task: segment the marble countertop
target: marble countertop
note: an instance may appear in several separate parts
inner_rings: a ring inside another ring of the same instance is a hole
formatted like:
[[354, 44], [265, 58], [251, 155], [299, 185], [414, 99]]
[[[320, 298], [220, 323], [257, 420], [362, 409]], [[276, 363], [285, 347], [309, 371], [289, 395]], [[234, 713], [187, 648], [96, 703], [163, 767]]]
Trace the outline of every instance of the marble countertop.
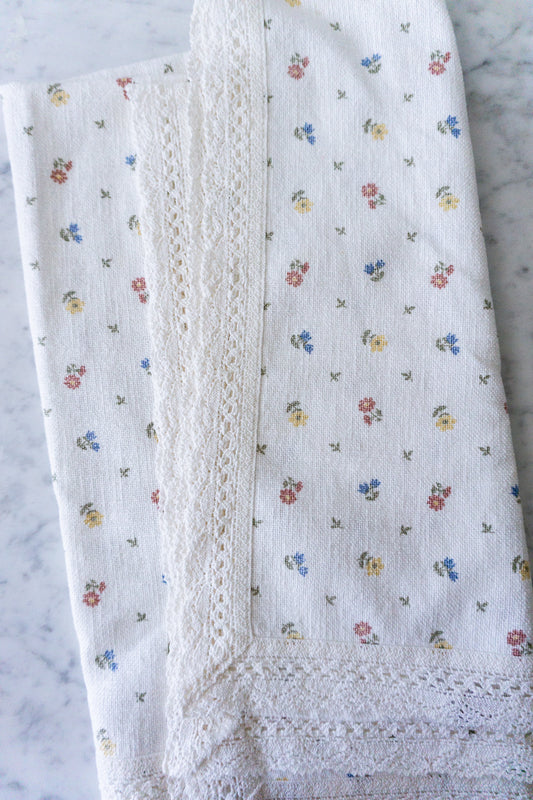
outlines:
[[[1, 488], [0, 575], [1, 620], [0, 625], [0, 797], [4, 800], [97, 800], [98, 791], [89, 717], [69, 604], [57, 509], [52, 488], [26, 309], [9, 164], [4, 132], [0, 125], [0, 288], [3, 346], [0, 351], [0, 484]], [[483, 222], [501, 350], [503, 376], [508, 398], [526, 525], [533, 545], [533, 277], [530, 253], [533, 248], [533, 127], [530, 120], [533, 109], [533, 21], [529, 0], [448, 0], [464, 71]], [[73, 0], [68, 4], [54, 0], [2, 0], [0, 83], [16, 80], [50, 81], [181, 51], [188, 47], [188, 26], [193, 0]]]

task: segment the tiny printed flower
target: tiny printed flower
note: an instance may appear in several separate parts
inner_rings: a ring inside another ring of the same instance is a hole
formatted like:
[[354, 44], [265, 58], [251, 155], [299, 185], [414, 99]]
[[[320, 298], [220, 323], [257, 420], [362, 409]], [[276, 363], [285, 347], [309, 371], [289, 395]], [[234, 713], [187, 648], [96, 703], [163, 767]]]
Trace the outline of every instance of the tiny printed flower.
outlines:
[[292, 7], [297, 7], [301, 5], [301, 0], [286, 0], [287, 4]]
[[378, 73], [381, 67], [381, 55], [377, 54], [374, 54], [370, 57], [366, 57], [361, 60], [361, 65], [366, 68], [369, 74], [374, 74]]
[[445, 500], [450, 496], [452, 491], [450, 486], [444, 487], [441, 483], [437, 482], [432, 486], [431, 494], [427, 500], [427, 504], [433, 511], [439, 511], [443, 509], [445, 505]]
[[306, 123], [302, 126], [297, 126], [294, 131], [294, 135], [301, 141], [306, 140], [310, 145], [314, 145], [316, 142], [316, 132], [311, 123]]
[[443, 637], [443, 631], [435, 630], [430, 636], [429, 643], [434, 645], [434, 649], [442, 649], [447, 650], [452, 649], [452, 645]]
[[521, 503], [521, 501], [519, 489], [519, 486], [520, 485], [516, 484], [511, 487], [511, 492], [512, 496], [516, 499], [517, 503]]
[[382, 421], [382, 414], [381, 410], [376, 408], [376, 403], [373, 398], [363, 398], [358, 405], [359, 411], [364, 412], [363, 420], [366, 425], [371, 426], [373, 422], [378, 422]]
[[522, 580], [530, 580], [530, 565], [528, 560], [523, 558], [522, 556], [518, 555], [513, 559], [512, 564], [512, 569], [514, 573], [518, 573], [521, 577]]
[[151, 494], [151, 500], [154, 504], [158, 505], [160, 501], [160, 490], [158, 489], [154, 490]]
[[434, 273], [431, 277], [430, 281], [432, 286], [439, 289], [445, 288], [448, 283], [449, 276], [455, 271], [453, 265], [445, 266], [444, 262], [439, 261], [434, 269]]
[[289, 477], [283, 481], [282, 488], [279, 496], [282, 503], [287, 505], [291, 505], [296, 502], [297, 494], [303, 489], [303, 483], [300, 481], [296, 482], [290, 477]]
[[106, 590], [106, 586], [105, 582], [98, 582], [94, 580], [89, 580], [85, 586], [85, 592], [82, 598], [83, 603], [89, 607], [94, 608], [99, 605], [102, 593]]
[[132, 170], [133, 171], [135, 170], [136, 162], [136, 155], [132, 154], [125, 157], [125, 162]]
[[102, 654], [95, 657], [95, 662], [99, 668], [104, 669], [108, 669], [113, 672], [118, 671], [118, 664], [115, 659], [115, 655], [114, 650], [107, 650]]
[[288, 75], [294, 79], [299, 80], [303, 78], [305, 74], [305, 70], [309, 64], [309, 57], [301, 57], [299, 53], [294, 53], [291, 58], [291, 62], [288, 68]]
[[132, 215], [128, 220], [128, 226], [131, 231], [132, 231], [136, 230], [139, 236], [143, 234], [141, 234], [141, 229], [140, 222], [136, 215]]
[[456, 565], [452, 558], [447, 557], [441, 561], [434, 562], [433, 569], [439, 576], [444, 577], [447, 575], [452, 582], [456, 582], [459, 578], [459, 575], [455, 569]]
[[372, 282], [378, 282], [383, 278], [385, 273], [383, 268], [386, 266], [385, 262], [381, 259], [379, 259], [374, 263], [371, 262], [364, 265], [364, 272], [369, 275]]
[[57, 184], [61, 184], [65, 183], [69, 179], [67, 174], [72, 168], [72, 160], [65, 161], [61, 158], [56, 158], [53, 162], [53, 169], [50, 174], [50, 178]]
[[299, 190], [293, 193], [292, 198], [292, 203], [294, 203], [294, 210], [302, 215], [310, 212], [314, 204], [310, 200], [305, 194], [304, 190]]
[[84, 524], [91, 528], [97, 527], [102, 525], [104, 517], [105, 516], [93, 508], [93, 503], [87, 503], [82, 506], [80, 510], [80, 514], [83, 518]]
[[100, 729], [97, 734], [97, 739], [100, 744], [100, 749], [104, 756], [109, 757], [114, 756], [116, 749], [116, 745], [107, 735], [106, 729]]
[[148, 301], [149, 295], [146, 289], [146, 281], [144, 277], [136, 278], [132, 281], [131, 286], [134, 292], [136, 292], [141, 303], [144, 304]]
[[372, 353], [378, 352], [382, 352], [384, 348], [389, 344], [385, 337], [381, 334], [373, 334], [371, 330], [369, 328], [363, 332], [361, 338], [364, 345], [370, 344], [370, 349]]
[[366, 120], [366, 122], [362, 125], [365, 134], [371, 134], [373, 140], [378, 141], [383, 141], [385, 137], [389, 132], [384, 123], [376, 123], [371, 118]]
[[303, 282], [303, 276], [309, 271], [309, 262], [302, 262], [295, 258], [290, 265], [290, 269], [287, 273], [285, 279], [288, 284], [293, 287], [299, 287]]
[[291, 424], [295, 427], [301, 427], [305, 426], [309, 417], [302, 409], [299, 401], [292, 401], [287, 404], [286, 411], [289, 415], [288, 419]]
[[78, 388], [81, 384], [81, 377], [86, 373], [86, 369], [83, 365], [78, 368], [75, 364], [71, 364], [66, 367], [67, 376], [64, 379], [63, 383], [66, 387], [74, 390]]
[[375, 478], [368, 482], [363, 482], [359, 484], [358, 489], [358, 493], [364, 495], [365, 500], [372, 501], [376, 500], [379, 496], [379, 491], [377, 487], [381, 486], [381, 481]]
[[367, 622], [360, 622], [355, 624], [353, 629], [356, 636], [359, 638], [360, 644], [365, 645], [375, 645], [379, 644], [379, 637], [374, 633], [372, 633], [372, 626]]
[[447, 410], [447, 408], [444, 404], [435, 408], [433, 412], [433, 418], [437, 418], [435, 425], [441, 431], [452, 431], [457, 421]]
[[436, 344], [437, 348], [443, 352], [447, 350], [451, 352], [454, 355], [458, 355], [460, 351], [460, 348], [457, 343], [458, 342], [458, 338], [455, 334], [449, 333], [444, 337], [441, 337], [436, 340]]
[[442, 53], [438, 49], [430, 54], [430, 63], [428, 68], [432, 75], [440, 75], [446, 71], [445, 64], [450, 60], [451, 56], [451, 52]]
[[308, 573], [308, 567], [304, 565], [305, 561], [305, 555], [301, 553], [297, 552], [292, 556], [286, 555], [284, 561], [285, 565], [288, 569], [297, 571], [297, 573], [303, 577], [306, 577]]
[[127, 93], [126, 87], [134, 82], [131, 77], [126, 77], [124, 78], [120, 78], [116, 79], [117, 85], [122, 88], [123, 92], [123, 96], [126, 100], [130, 99]]
[[147, 375], [151, 375], [150, 366], [150, 360], [149, 358], [145, 358], [141, 360], [140, 365], [142, 369], [144, 369]]
[[82, 234], [81, 236], [79, 225], [76, 223], [72, 223], [66, 228], [62, 228], [59, 234], [61, 239], [67, 242], [81, 243], [83, 240]]
[[453, 194], [450, 190], [450, 186], [441, 186], [437, 191], [435, 196], [439, 201], [439, 206], [445, 211], [451, 210], [455, 210], [458, 206], [461, 200]]
[[50, 97], [51, 102], [57, 107], [62, 105], [66, 105], [69, 99], [70, 99], [70, 95], [62, 89], [61, 84], [57, 83], [48, 86], [47, 93]]
[[80, 300], [76, 295], [76, 291], [71, 291], [64, 293], [62, 301], [65, 305], [65, 309], [72, 314], [81, 313], [85, 305], [84, 301]]
[[437, 125], [438, 130], [444, 135], [450, 132], [454, 138], [458, 139], [461, 134], [461, 130], [458, 126], [458, 122], [457, 117], [450, 115], [446, 119], [438, 122]]
[[297, 349], [302, 348], [306, 353], [311, 354], [314, 349], [314, 345], [310, 343], [312, 336], [308, 331], [304, 330], [299, 334], [293, 334], [291, 337], [291, 344]]
[[64, 380], [64, 385], [71, 389], [75, 389], [79, 387], [81, 383], [80, 378], [76, 375], [67, 375]]
[[371, 209], [376, 209], [378, 205], [383, 205], [387, 202], [385, 196], [380, 191], [378, 186], [374, 183], [370, 182], [362, 186], [361, 191], [363, 197], [367, 199], [368, 204]]
[[282, 624], [281, 631], [282, 635], [286, 635], [287, 640], [301, 640], [305, 637], [295, 629], [294, 623], [290, 622]]
[[512, 646], [511, 655], [516, 657], [529, 656], [533, 656], [533, 643], [529, 641], [525, 632], [521, 629], [514, 629], [508, 632], [507, 637], [507, 644]]
[[360, 555], [358, 562], [360, 569], [366, 569], [367, 576], [379, 576], [384, 568], [384, 564], [381, 558], [372, 556], [366, 551]]
[[91, 450], [95, 452], [98, 452], [100, 448], [100, 444], [96, 441], [97, 437], [94, 431], [87, 431], [85, 435], [78, 437], [76, 443], [79, 448], [86, 451]]

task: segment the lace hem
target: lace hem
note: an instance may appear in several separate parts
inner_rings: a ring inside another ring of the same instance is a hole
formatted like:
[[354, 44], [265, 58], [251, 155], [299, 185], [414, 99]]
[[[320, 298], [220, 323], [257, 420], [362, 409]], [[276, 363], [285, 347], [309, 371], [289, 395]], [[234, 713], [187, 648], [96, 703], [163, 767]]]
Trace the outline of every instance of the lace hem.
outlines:
[[114, 756], [109, 757], [101, 756], [97, 753], [99, 785], [102, 800], [169, 800], [169, 794], [167, 780], [161, 769], [163, 753], [129, 759], [118, 759]]

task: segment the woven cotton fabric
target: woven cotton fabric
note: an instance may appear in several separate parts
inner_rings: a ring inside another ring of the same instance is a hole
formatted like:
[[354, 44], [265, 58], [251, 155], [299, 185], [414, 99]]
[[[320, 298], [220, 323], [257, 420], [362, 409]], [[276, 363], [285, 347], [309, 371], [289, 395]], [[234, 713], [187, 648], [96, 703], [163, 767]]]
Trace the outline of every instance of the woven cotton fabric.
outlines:
[[533, 788], [533, 618], [531, 582], [482, 233], [460, 63], [445, 2], [358, 0], [196, 0], [189, 55], [59, 85], [9, 88], [5, 94], [23, 257], [38, 370], [98, 756], [103, 797], [137, 800], [280, 800], [528, 798]]

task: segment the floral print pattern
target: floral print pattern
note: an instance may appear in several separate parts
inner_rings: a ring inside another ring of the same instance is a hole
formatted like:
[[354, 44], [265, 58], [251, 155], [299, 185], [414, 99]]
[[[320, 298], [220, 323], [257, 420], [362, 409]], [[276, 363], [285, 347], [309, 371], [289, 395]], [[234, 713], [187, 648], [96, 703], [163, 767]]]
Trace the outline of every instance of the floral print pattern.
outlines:
[[439, 482], [432, 484], [431, 493], [427, 500], [427, 504], [433, 511], [439, 511], [443, 509], [445, 505], [445, 501], [451, 494], [452, 490], [450, 486], [445, 487]]
[[104, 653], [95, 657], [95, 662], [100, 669], [108, 669], [113, 672], [116, 672], [118, 669], [118, 664], [115, 659], [115, 655], [114, 650], [106, 650]]
[[512, 571], [519, 574], [522, 580], [530, 580], [531, 576], [530, 571], [530, 566], [529, 561], [525, 559], [522, 556], [518, 555], [512, 560]]
[[359, 622], [354, 625], [354, 632], [361, 645], [379, 645], [379, 638], [376, 633], [372, 633], [372, 626], [367, 622]]
[[104, 517], [100, 512], [93, 507], [93, 503], [87, 503], [82, 506], [80, 510], [80, 514], [83, 518], [83, 523], [91, 529], [102, 525]]
[[284, 561], [286, 567], [290, 570], [295, 570], [301, 577], [306, 577], [308, 573], [308, 567], [304, 565], [305, 561], [305, 556], [301, 553], [297, 552], [292, 556], [286, 555]]
[[304, 330], [299, 334], [293, 334], [291, 337], [291, 344], [297, 349], [303, 348], [306, 353], [311, 354], [314, 349], [314, 345], [310, 343], [312, 336], [308, 331]]
[[291, 58], [291, 62], [288, 68], [288, 75], [296, 80], [299, 80], [303, 78], [305, 74], [305, 70], [308, 66], [310, 62], [308, 56], [302, 57], [297, 53], [294, 53]]
[[439, 261], [434, 269], [434, 273], [431, 277], [431, 285], [439, 289], [445, 288], [448, 283], [449, 276], [453, 274], [454, 270], [454, 266], [452, 265], [445, 266], [444, 262]]
[[86, 451], [91, 450], [97, 453], [100, 449], [100, 444], [96, 441], [97, 437], [95, 431], [87, 431], [85, 435], [77, 438], [76, 445], [81, 449]]
[[529, 656], [533, 655], [533, 643], [529, 641], [527, 636], [522, 629], [514, 629], [507, 633], [507, 644], [512, 647], [511, 654], [516, 657]]
[[98, 582], [94, 580], [89, 580], [85, 586], [85, 593], [82, 599], [84, 604], [91, 608], [94, 608], [99, 605], [102, 593], [106, 590], [106, 584], [102, 581]]
[[282, 503], [290, 506], [296, 502], [298, 493], [302, 492], [303, 484], [301, 481], [296, 482], [290, 477], [286, 478], [282, 483], [283, 488], [280, 492], [279, 497]]
[[86, 374], [86, 369], [84, 365], [78, 367], [74, 364], [71, 364], [66, 367], [66, 372], [67, 374], [64, 379], [63, 384], [68, 388], [74, 390], [78, 388], [81, 384], [81, 378]]
[[305, 122], [303, 126], [297, 126], [294, 131], [294, 135], [301, 141], [306, 140], [310, 145], [314, 145], [316, 141], [316, 134], [312, 124]]
[[459, 338], [453, 333], [448, 333], [445, 337], [441, 337], [436, 341], [436, 345], [438, 349], [444, 352], [447, 350], [453, 354], [454, 356], [459, 354], [460, 348], [457, 343]]
[[359, 401], [358, 408], [364, 415], [363, 420], [366, 425], [371, 426], [375, 422], [380, 422], [382, 419], [382, 411], [376, 408], [376, 403], [372, 397], [366, 397]]
[[371, 134], [373, 140], [378, 141], [383, 141], [385, 137], [389, 132], [384, 123], [378, 123], [369, 118], [365, 122], [362, 126], [365, 134]]
[[288, 419], [291, 424], [295, 427], [300, 427], [305, 426], [309, 418], [308, 414], [304, 413], [302, 409], [299, 401], [292, 401], [287, 404], [286, 411], [289, 415]]
[[62, 184], [66, 182], [68, 178], [67, 174], [72, 168], [73, 164], [71, 160], [65, 161], [61, 158], [56, 158], [53, 163], [53, 169], [50, 174], [51, 180], [58, 184]]
[[450, 210], [456, 210], [461, 200], [451, 192], [449, 186], [441, 186], [437, 191], [435, 196], [439, 201], [439, 206], [446, 212]]
[[381, 486], [381, 481], [373, 477], [369, 482], [363, 482], [359, 484], [358, 491], [361, 494], [365, 496], [365, 500], [374, 501], [379, 497], [379, 491], [377, 487]]
[[295, 258], [290, 265], [290, 269], [287, 273], [285, 279], [289, 286], [298, 287], [303, 283], [303, 277], [308, 271], [310, 267], [309, 262], [302, 262]]
[[139, 300], [142, 304], [146, 304], [148, 302], [149, 296], [148, 292], [146, 290], [146, 282], [144, 277], [133, 279], [131, 286], [133, 291], [137, 293]]
[[458, 126], [458, 121], [456, 116], [449, 115], [446, 119], [437, 123], [437, 129], [443, 134], [447, 134], [449, 131], [453, 137], [457, 139], [461, 134], [461, 130]]
[[69, 291], [63, 295], [62, 301], [65, 305], [65, 309], [72, 314], [81, 313], [85, 305], [84, 301], [80, 300], [76, 295], [76, 291]]
[[59, 234], [62, 239], [67, 242], [74, 242], [80, 244], [83, 240], [78, 223], [72, 223], [66, 228], [62, 228]]
[[362, 186], [361, 192], [363, 197], [367, 199], [367, 202], [370, 209], [375, 210], [377, 207], [386, 203], [386, 199], [383, 193], [381, 193], [378, 186], [375, 183], [371, 182]]
[[451, 57], [451, 52], [442, 53], [438, 50], [436, 50], [430, 54], [430, 63], [428, 68], [432, 75], [440, 75], [446, 71], [446, 67], [445, 66], [449, 61]]
[[304, 190], [299, 190], [294, 192], [292, 196], [292, 203], [294, 203], [294, 210], [303, 215], [310, 212], [314, 204], [305, 194]]
[[374, 54], [370, 57], [366, 57], [361, 60], [361, 65], [366, 68], [369, 74], [377, 74], [380, 70], [382, 65], [381, 62], [381, 55], [377, 54]]
[[436, 427], [441, 431], [449, 431], [453, 430], [457, 420], [447, 411], [447, 407], [444, 405], [440, 405], [435, 408], [433, 412], [433, 417], [436, 418]]
[[384, 568], [384, 565], [381, 558], [370, 555], [366, 550], [360, 556], [358, 562], [360, 568], [366, 570], [367, 576], [379, 576]]
[[448, 557], [440, 561], [435, 562], [433, 566], [434, 571], [440, 576], [443, 577], [447, 576], [452, 582], [456, 582], [459, 578], [459, 574], [457, 572], [455, 568], [456, 566], [454, 560]]
[[365, 274], [369, 275], [371, 281], [376, 282], [380, 281], [384, 277], [385, 273], [384, 271], [385, 263], [382, 259], [378, 259], [374, 264], [370, 262], [365, 265], [364, 270]]
[[367, 328], [363, 333], [361, 338], [364, 345], [370, 344], [370, 349], [372, 353], [378, 352], [382, 352], [384, 348], [388, 345], [388, 342], [382, 334], [373, 334], [371, 330]]
[[60, 83], [56, 83], [48, 86], [47, 92], [50, 97], [50, 101], [57, 107], [67, 104], [70, 96], [62, 87]]

